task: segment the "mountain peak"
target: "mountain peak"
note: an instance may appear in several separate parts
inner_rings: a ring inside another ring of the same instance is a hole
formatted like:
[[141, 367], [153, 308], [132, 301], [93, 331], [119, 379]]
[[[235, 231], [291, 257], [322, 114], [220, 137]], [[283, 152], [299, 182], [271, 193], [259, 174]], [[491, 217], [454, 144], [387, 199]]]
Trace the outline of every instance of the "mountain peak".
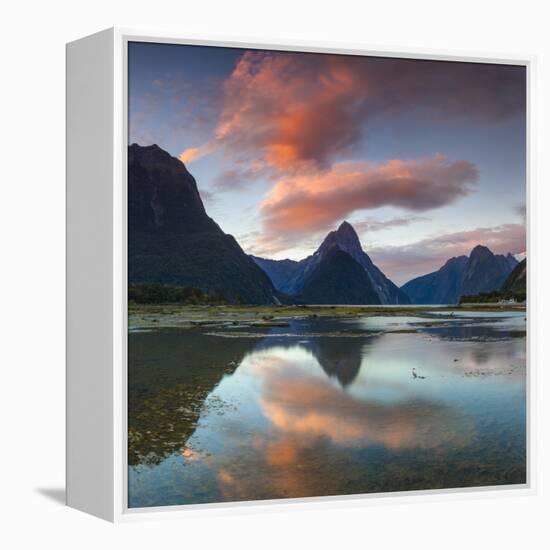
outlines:
[[337, 230], [339, 232], [353, 232], [354, 234], [356, 233], [352, 225], [348, 222], [344, 220], [340, 225]]
[[128, 147], [128, 170], [129, 202], [134, 201], [129, 210], [129, 228], [133, 231], [148, 231], [155, 227], [156, 231], [179, 233], [193, 233], [199, 231], [219, 231], [216, 223], [207, 215], [194, 179], [180, 160], [172, 156], [157, 145], [142, 146], [135, 143]]
[[470, 253], [470, 258], [483, 257], [493, 256], [493, 254], [489, 248], [485, 246], [481, 245], [478, 245], [474, 247]]
[[469, 256], [460, 256], [449, 259], [439, 270], [408, 281], [402, 288], [416, 304], [453, 304], [458, 302], [463, 295], [475, 295], [481, 292], [489, 292], [499, 289], [504, 281], [516, 264], [516, 260], [511, 256], [495, 255], [487, 246], [477, 245], [471, 251]]
[[333, 246], [335, 246], [357, 258], [363, 251], [358, 237], [352, 225], [345, 220], [338, 228], [338, 229], [329, 233], [317, 251], [322, 252], [326, 251]]
[[341, 238], [354, 240], [360, 246], [359, 238], [353, 226], [347, 221], [343, 221], [337, 229], [335, 233]]
[[[278, 290], [292, 296], [298, 296], [302, 299], [314, 303], [329, 303], [325, 300], [339, 298], [337, 303], [410, 304], [409, 298], [392, 283], [372, 261], [362, 247], [356, 232], [350, 222], [344, 221], [337, 228], [329, 233], [314, 254], [298, 262], [294, 262], [290, 260], [280, 261], [255, 258], [256, 263], [268, 274]], [[349, 286], [352, 279], [362, 287], [361, 294], [352, 294]], [[326, 286], [320, 281], [321, 277], [329, 281]], [[312, 295], [314, 287], [319, 294]], [[319, 291], [323, 287], [324, 297]], [[365, 296], [366, 291], [371, 296]]]
[[145, 146], [134, 143], [128, 147], [128, 161], [130, 164], [137, 161], [143, 168], [150, 170], [154, 170], [183, 175], [191, 177], [184, 164], [177, 158], [171, 155], [156, 144]]
[[130, 246], [128, 252], [128, 282], [158, 283], [194, 287], [210, 293], [222, 294], [226, 300], [232, 303], [268, 304], [278, 302], [273, 285], [266, 274], [244, 252], [234, 238], [226, 234], [206, 213], [195, 181], [181, 161], [156, 145], [141, 146], [134, 143], [128, 147], [128, 229]]

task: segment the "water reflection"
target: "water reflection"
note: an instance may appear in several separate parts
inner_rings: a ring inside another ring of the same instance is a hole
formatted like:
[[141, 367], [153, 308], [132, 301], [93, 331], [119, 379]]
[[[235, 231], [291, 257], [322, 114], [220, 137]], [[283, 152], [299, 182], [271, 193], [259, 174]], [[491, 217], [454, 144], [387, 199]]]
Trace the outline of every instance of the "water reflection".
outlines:
[[244, 339], [225, 341], [187, 331], [165, 330], [129, 334], [128, 410], [129, 433], [128, 458], [129, 465], [146, 464], [158, 464], [165, 458], [180, 449], [195, 429], [200, 415], [205, 408], [205, 400], [225, 375], [233, 373], [244, 357], [257, 342]]
[[[359, 447], [363, 447], [380, 444], [393, 449], [409, 447], [434, 448], [452, 439], [455, 445], [468, 441], [469, 430], [464, 415], [436, 401], [432, 401], [409, 394], [404, 384], [402, 390], [402, 399], [391, 401], [365, 399], [359, 394], [355, 395], [342, 391], [328, 380], [319, 377], [301, 366], [307, 361], [304, 350], [297, 347], [289, 350], [272, 348], [268, 352], [248, 357], [242, 368], [253, 368], [262, 382], [260, 402], [263, 414], [269, 419], [273, 427], [282, 433], [298, 436], [300, 441], [322, 437], [334, 444]], [[266, 362], [271, 365], [265, 369]]]
[[[366, 340], [361, 338], [339, 338], [325, 339], [319, 338], [312, 341], [307, 347], [312, 353], [325, 372], [330, 377], [334, 377], [340, 382], [341, 386], [345, 387], [349, 385], [355, 380], [364, 361], [363, 352]], [[373, 337], [368, 340], [371, 341], [377, 337]]]
[[[170, 330], [130, 335], [130, 433], [136, 436], [130, 441], [129, 506], [140, 506], [259, 499], [517, 483], [525, 482], [525, 337], [484, 338], [492, 328], [487, 324], [471, 327], [472, 339], [451, 337], [431, 326], [406, 332], [383, 332], [370, 320], [371, 333], [354, 334], [361, 321], [308, 321], [292, 323], [291, 334], [279, 335], [275, 329], [270, 339], [208, 337], [200, 331]], [[352, 324], [350, 338], [339, 335]], [[440, 327], [452, 330], [463, 330], [459, 320], [457, 327]], [[327, 337], [306, 335], [325, 331]], [[413, 378], [412, 368], [422, 377]]]

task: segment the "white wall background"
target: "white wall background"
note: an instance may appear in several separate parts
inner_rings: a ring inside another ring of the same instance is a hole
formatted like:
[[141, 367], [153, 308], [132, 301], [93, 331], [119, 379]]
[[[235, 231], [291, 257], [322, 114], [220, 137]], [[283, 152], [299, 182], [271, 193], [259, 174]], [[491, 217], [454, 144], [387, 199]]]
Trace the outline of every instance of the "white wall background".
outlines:
[[[547, 157], [550, 119], [550, 60], [547, 15], [544, 2], [497, 0], [452, 2], [419, 0], [366, 1], [278, 0], [198, 0], [121, 0], [39, 1], [21, 0], [3, 3], [0, 57], [0, 152], [0, 233], [1, 237], [0, 290], [0, 381], [1, 462], [0, 475], [0, 544], [5, 548], [165, 548], [333, 548], [337, 547], [450, 549], [461, 548], [549, 548], [549, 459], [548, 310], [548, 238], [549, 170]], [[112, 25], [155, 31], [216, 35], [235, 38], [341, 41], [393, 49], [401, 47], [455, 50], [459, 53], [530, 54], [538, 55], [537, 109], [535, 114], [538, 156], [536, 163], [538, 250], [531, 250], [529, 266], [537, 271], [538, 375], [538, 415], [539, 495], [534, 497], [456, 499], [450, 502], [400, 503], [339, 508], [326, 506], [264, 514], [235, 514], [114, 526], [61, 506], [64, 477], [64, 43]]]

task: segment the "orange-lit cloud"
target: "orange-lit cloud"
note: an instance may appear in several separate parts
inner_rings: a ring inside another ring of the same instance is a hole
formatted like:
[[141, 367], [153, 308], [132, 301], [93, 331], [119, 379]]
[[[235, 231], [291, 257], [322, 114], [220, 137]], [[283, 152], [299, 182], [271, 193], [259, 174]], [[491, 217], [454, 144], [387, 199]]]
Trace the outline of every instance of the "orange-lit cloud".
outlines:
[[284, 171], [326, 164], [330, 155], [340, 152], [356, 143], [361, 134], [362, 118], [360, 114], [366, 103], [367, 95], [362, 83], [361, 75], [356, 73], [336, 56], [325, 57], [253, 52], [246, 52], [241, 58], [229, 79], [225, 82], [223, 105], [213, 139], [205, 145], [184, 151], [180, 158], [190, 161], [218, 147], [228, 147], [233, 155], [241, 159], [260, 159], [266, 167]]
[[234, 72], [225, 84], [225, 102], [216, 133], [216, 139], [227, 142], [233, 151], [251, 151], [253, 155], [260, 158], [269, 166], [278, 170], [293, 171], [313, 165], [326, 165], [330, 156], [345, 150], [357, 141], [361, 132], [360, 112], [367, 102], [367, 90], [361, 89], [360, 76], [335, 56], [325, 57], [247, 52], [240, 60]]
[[199, 147], [183, 152], [184, 158], [197, 159], [197, 151], [204, 152], [219, 147], [229, 148], [234, 158], [262, 160], [267, 167], [288, 172], [310, 167], [327, 167], [333, 159], [351, 150], [360, 141], [369, 118], [383, 113], [395, 115], [407, 110], [432, 119], [459, 118], [463, 120], [493, 122], [507, 118], [520, 110], [525, 105], [524, 69], [520, 67], [394, 59], [353, 56], [246, 51], [223, 86], [222, 106], [213, 136], [206, 149]]
[[216, 144], [212, 142], [209, 142], [199, 147], [188, 148], [179, 155], [179, 160], [185, 163], [190, 163], [201, 158], [206, 155], [214, 151], [216, 147]]
[[525, 107], [524, 71], [522, 67], [298, 53], [247, 51], [239, 59], [233, 71], [223, 84], [219, 111], [211, 139], [182, 152], [180, 159], [189, 163], [216, 150], [230, 165], [214, 184], [221, 190], [239, 189], [255, 180], [264, 179], [271, 187], [259, 210], [264, 229], [251, 250], [280, 251], [299, 238], [330, 228], [354, 211], [390, 206], [418, 212], [447, 205], [469, 193], [478, 176], [476, 168], [467, 160], [450, 160], [441, 155], [419, 160], [392, 160], [378, 164], [351, 161], [359, 155], [369, 154], [364, 134], [372, 120], [382, 115], [391, 118], [404, 114], [433, 122], [452, 120], [457, 124], [497, 124], [521, 111]]
[[424, 211], [451, 203], [469, 192], [478, 177], [477, 170], [471, 163], [464, 161], [451, 161], [440, 154], [431, 158], [411, 161], [392, 160], [382, 164], [360, 163], [341, 163], [326, 171], [283, 179], [276, 183], [260, 207], [268, 232], [303, 233], [330, 227], [356, 210], [377, 208], [383, 206], [394, 206], [415, 211]]

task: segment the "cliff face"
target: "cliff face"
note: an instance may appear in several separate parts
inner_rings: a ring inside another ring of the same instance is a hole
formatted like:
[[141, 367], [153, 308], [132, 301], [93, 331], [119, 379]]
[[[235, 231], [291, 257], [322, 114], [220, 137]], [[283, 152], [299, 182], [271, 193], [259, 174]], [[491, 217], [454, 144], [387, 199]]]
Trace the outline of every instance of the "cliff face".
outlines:
[[499, 289], [505, 280], [518, 262], [511, 255], [505, 256], [499, 255], [495, 255], [486, 247], [479, 245], [472, 250], [464, 272], [461, 290], [461, 295], [472, 295]]
[[478, 245], [471, 252], [469, 256], [462, 256], [450, 259], [437, 271], [414, 279], [404, 284], [401, 288], [411, 299], [414, 304], [456, 304], [462, 295], [476, 295], [482, 292], [489, 292], [499, 289], [506, 278], [518, 263], [511, 254], [505, 255], [495, 255], [486, 247]]
[[276, 303], [275, 290], [270, 280], [250, 257], [246, 255], [233, 237], [224, 233], [214, 220], [207, 215], [194, 178], [187, 170], [183, 163], [155, 145], [144, 147], [134, 144], [128, 148], [128, 272], [129, 282], [144, 282], [165, 283], [195, 287], [205, 291], [218, 293], [231, 302], [258, 304]]
[[[325, 285], [327, 294], [324, 299], [331, 302], [309, 302], [312, 303], [367, 304], [410, 304], [408, 296], [403, 292], [378, 269], [363, 249], [354, 228], [347, 222], [343, 222], [336, 230], [329, 233], [314, 254], [298, 262], [287, 260], [277, 261], [254, 257], [254, 261], [267, 273], [277, 289], [286, 294], [297, 297], [302, 300], [314, 298], [310, 291], [313, 276], [315, 288], [321, 288], [320, 274], [330, 274], [335, 279], [332, 289]], [[338, 250], [354, 261], [352, 263], [341, 254], [335, 254], [334, 249]], [[358, 287], [353, 289], [349, 288], [352, 280]], [[330, 262], [337, 262], [339, 265], [329, 266]], [[363, 273], [359, 274], [356, 265], [362, 269]], [[347, 280], [349, 287], [344, 290], [344, 284]], [[322, 299], [315, 292], [316, 299]], [[334, 277], [339, 272], [340, 277]], [[337, 286], [340, 290], [336, 291]]]
[[525, 294], [526, 290], [527, 282], [527, 273], [526, 258], [519, 262], [507, 278], [501, 287], [501, 291], [505, 293], [521, 293]]
[[305, 283], [297, 297], [300, 301], [310, 304], [380, 304], [379, 298], [369, 278], [364, 269], [346, 252], [333, 245], [325, 250], [311, 270]]
[[459, 297], [462, 277], [468, 260], [468, 256], [462, 256], [449, 259], [438, 271], [413, 279], [400, 288], [410, 297], [412, 302], [416, 304], [451, 304], [456, 303]]

